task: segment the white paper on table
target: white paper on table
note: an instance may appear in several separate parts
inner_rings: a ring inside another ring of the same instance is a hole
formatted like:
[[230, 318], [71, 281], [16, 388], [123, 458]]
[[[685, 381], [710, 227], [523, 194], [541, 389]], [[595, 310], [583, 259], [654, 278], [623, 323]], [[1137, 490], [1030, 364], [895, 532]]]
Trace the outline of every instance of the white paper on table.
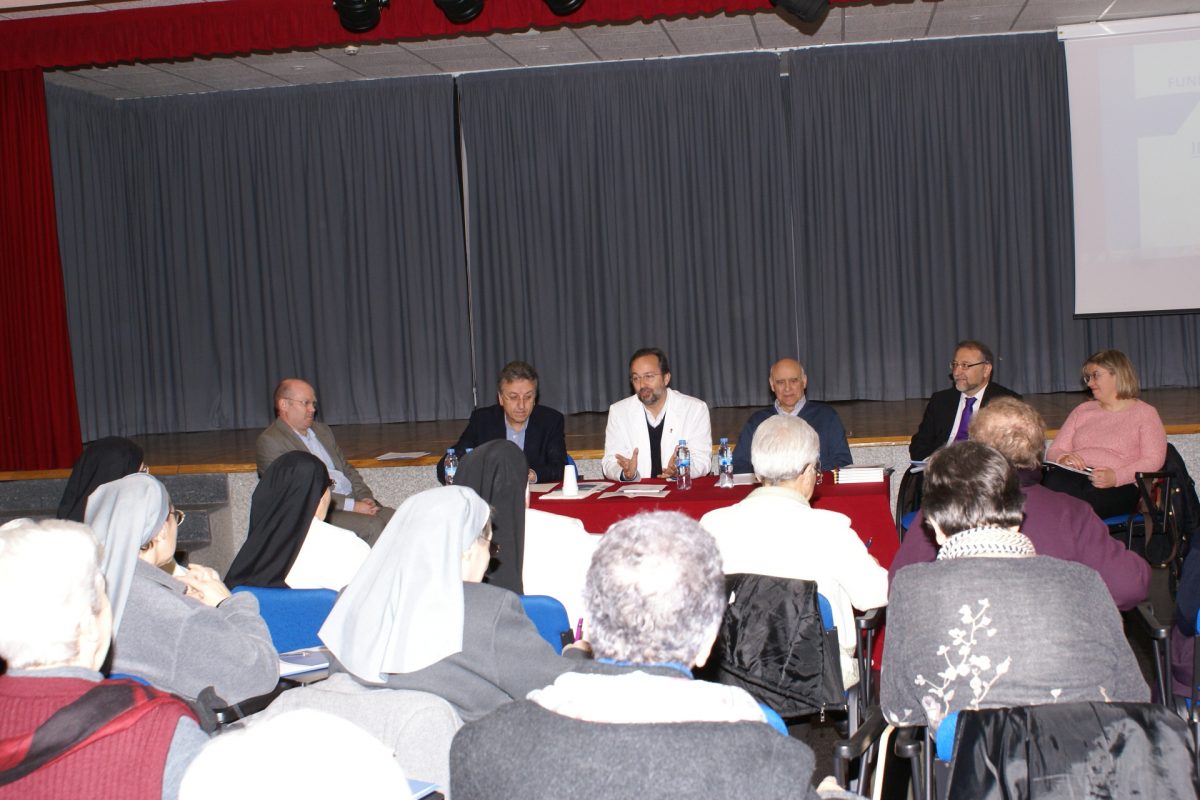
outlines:
[[627, 487], [602, 494], [599, 499], [615, 497], [627, 497], [654, 499], [667, 498], [670, 487], [664, 486], [657, 487]]
[[[579, 494], [572, 498], [564, 498], [567, 499], [574, 499], [592, 494], [601, 489], [606, 488], [613, 484], [608, 481], [580, 481], [577, 486]], [[555, 482], [553, 483], [537, 483], [529, 485], [531, 493], [549, 493], [560, 484]]]
[[540, 499], [547, 500], [576, 500], [585, 498], [590, 496], [601, 490], [604, 487], [594, 485], [587, 489], [580, 485], [578, 492], [572, 495], [565, 495], [561, 489], [548, 492], [542, 495]]
[[430, 451], [413, 451], [409, 452], [390, 452], [377, 456], [376, 460], [384, 461], [389, 460], [411, 460], [424, 457], [430, 455]]

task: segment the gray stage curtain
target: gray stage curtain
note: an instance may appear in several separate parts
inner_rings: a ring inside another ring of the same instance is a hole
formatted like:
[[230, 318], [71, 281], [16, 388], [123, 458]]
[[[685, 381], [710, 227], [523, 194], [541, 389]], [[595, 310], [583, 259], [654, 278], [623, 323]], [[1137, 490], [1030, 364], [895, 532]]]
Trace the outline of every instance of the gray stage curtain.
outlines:
[[802, 311], [802, 352], [825, 398], [895, 399], [922, 396], [949, 385], [946, 368], [957, 340], [974, 337], [990, 343], [999, 360], [994, 378], [1027, 394], [1078, 389], [1081, 362], [1094, 350], [1115, 346], [1131, 355], [1146, 387], [1200, 384], [1200, 314], [1078, 320], [1073, 318], [1073, 254], [1069, 123], [1064, 58], [1053, 34], [799, 50], [787, 53], [789, 134], [793, 153], [791, 191]]
[[471, 410], [469, 336], [461, 313], [466, 295], [452, 78], [435, 77], [109, 102], [55, 86], [47, 88], [60, 239], [84, 440], [106, 435], [263, 426], [272, 418], [270, 392], [281, 376], [300, 375], [315, 383], [326, 422], [357, 423], [462, 417]]
[[510, 358], [530, 359], [542, 374], [542, 402], [568, 412], [601, 410], [629, 393], [628, 356], [641, 345], [661, 346], [671, 358], [673, 387], [720, 406], [763, 402], [767, 369], [776, 354], [793, 352], [796, 346], [795, 289], [791, 276], [784, 179], [785, 135], [777, 58], [773, 53], [463, 75], [459, 79], [461, 125], [466, 168], [468, 251], [481, 402], [489, 402], [495, 373]]

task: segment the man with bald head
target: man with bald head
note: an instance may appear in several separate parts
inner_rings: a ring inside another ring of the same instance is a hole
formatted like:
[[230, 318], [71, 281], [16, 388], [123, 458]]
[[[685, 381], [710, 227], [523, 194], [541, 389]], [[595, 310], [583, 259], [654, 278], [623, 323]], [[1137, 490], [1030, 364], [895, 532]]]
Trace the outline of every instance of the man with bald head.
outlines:
[[330, 524], [351, 530], [372, 545], [392, 515], [394, 510], [380, 505], [357, 470], [347, 462], [328, 425], [315, 421], [317, 399], [313, 387], [302, 379], [286, 378], [279, 383], [274, 394], [274, 404], [277, 417], [274, 423], [259, 435], [256, 445], [256, 462], [260, 478], [277, 457], [292, 450], [310, 452], [324, 463], [333, 482], [332, 493], [333, 501], [328, 518]]
[[770, 370], [769, 384], [776, 401], [773, 406], [760, 410], [751, 416], [738, 436], [734, 454], [734, 473], [752, 473], [752, 442], [755, 431], [762, 422], [776, 414], [782, 414], [797, 417], [805, 421], [817, 432], [820, 442], [820, 465], [822, 469], [834, 469], [850, 465], [852, 459], [844, 427], [837, 413], [830, 405], [806, 399], [807, 376], [801, 363], [795, 359], [785, 358], [776, 362]]

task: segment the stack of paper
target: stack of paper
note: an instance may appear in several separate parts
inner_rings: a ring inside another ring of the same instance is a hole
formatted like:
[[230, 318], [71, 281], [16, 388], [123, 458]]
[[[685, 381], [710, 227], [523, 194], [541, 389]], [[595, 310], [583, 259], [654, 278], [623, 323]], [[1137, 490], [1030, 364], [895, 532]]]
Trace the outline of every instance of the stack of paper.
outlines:
[[881, 482], [884, 478], [886, 468], [882, 465], [854, 465], [833, 470], [833, 474], [835, 483], [848, 484]]

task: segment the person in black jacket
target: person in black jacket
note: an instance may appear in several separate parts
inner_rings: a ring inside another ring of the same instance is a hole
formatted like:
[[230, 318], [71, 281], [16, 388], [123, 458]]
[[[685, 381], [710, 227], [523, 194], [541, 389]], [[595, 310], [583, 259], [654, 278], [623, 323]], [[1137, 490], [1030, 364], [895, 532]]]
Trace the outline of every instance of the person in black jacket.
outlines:
[[[563, 415], [554, 409], [537, 404], [539, 377], [533, 366], [523, 361], [511, 361], [503, 367], [497, 381], [497, 404], [477, 409], [472, 413], [467, 425], [453, 448], [460, 459], [468, 448], [474, 448], [488, 441], [506, 439], [517, 444], [524, 452], [528, 466], [528, 482], [556, 482], [561, 480], [567, 459]], [[437, 472], [439, 483], [446, 484], [444, 461], [438, 461]]]
[[1022, 399], [1019, 394], [997, 383], [991, 382], [994, 359], [991, 349], [984, 343], [974, 340], [965, 340], [958, 343], [950, 368], [954, 388], [935, 392], [928, 402], [921, 423], [910, 444], [910, 456], [915, 461], [923, 461], [939, 448], [953, 441], [961, 441], [967, 439], [967, 428], [972, 414], [995, 398], [1007, 396]]

